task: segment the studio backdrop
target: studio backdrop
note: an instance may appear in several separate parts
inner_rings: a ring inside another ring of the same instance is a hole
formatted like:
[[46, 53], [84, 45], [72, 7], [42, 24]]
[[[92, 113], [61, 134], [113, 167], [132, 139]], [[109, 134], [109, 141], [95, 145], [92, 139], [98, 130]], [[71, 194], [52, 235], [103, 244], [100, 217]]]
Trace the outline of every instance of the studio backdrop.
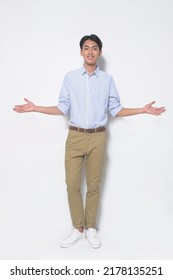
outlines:
[[[6, 245], [10, 242], [12, 248], [17, 242], [23, 244], [29, 234], [31, 239], [36, 234], [46, 233], [50, 236], [60, 231], [71, 227], [71, 221], [68, 207], [65, 181], [64, 162], [65, 143], [68, 130], [68, 118], [61, 116], [52, 116], [35, 113], [16, 114], [12, 109], [17, 104], [23, 104], [25, 96], [37, 105], [49, 106], [58, 104], [58, 98], [64, 76], [67, 72], [82, 66], [83, 61], [80, 55], [79, 42], [84, 35], [93, 33], [98, 35], [103, 42], [103, 55], [99, 62], [101, 69], [113, 75], [123, 107], [141, 107], [156, 99], [156, 106], [165, 106], [168, 110], [161, 116], [141, 115], [130, 117], [114, 119], [110, 117], [107, 129], [108, 139], [106, 156], [101, 185], [101, 197], [97, 227], [101, 230], [110, 229], [115, 230], [117, 238], [126, 240], [126, 236], [145, 236], [146, 240], [154, 240], [156, 248], [159, 241], [162, 247], [163, 257], [171, 258], [173, 246], [171, 241], [173, 233], [172, 223], [173, 213], [173, 170], [172, 166], [173, 150], [173, 115], [172, 111], [173, 97], [172, 69], [173, 61], [173, 19], [172, 15], [173, 5], [172, 0], [90, 0], [86, 1], [80, 0], [41, 0], [0, 0], [0, 225], [1, 258], [6, 257]], [[83, 179], [82, 186], [85, 193], [85, 183]], [[16, 257], [14, 252], [11, 257]], [[165, 241], [161, 243], [163, 236]]]

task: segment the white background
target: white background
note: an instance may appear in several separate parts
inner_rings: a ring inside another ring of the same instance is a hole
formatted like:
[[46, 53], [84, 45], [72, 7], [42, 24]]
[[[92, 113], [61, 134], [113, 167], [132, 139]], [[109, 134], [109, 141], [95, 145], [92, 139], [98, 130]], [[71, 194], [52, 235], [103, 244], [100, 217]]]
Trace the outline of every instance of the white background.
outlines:
[[[173, 259], [173, 224], [173, 174], [172, 161], [173, 155], [172, 102], [173, 86], [172, 82], [173, 60], [172, 52], [173, 48], [173, 2], [169, 0], [62, 0], [0, 0], [0, 259]], [[27, 114], [16, 114], [12, 109], [15, 104], [22, 104], [24, 97], [32, 100], [35, 104], [48, 106], [57, 104], [63, 78], [67, 71], [80, 67], [83, 61], [79, 53], [79, 41], [83, 35], [96, 33], [103, 42], [103, 57], [100, 63], [105, 71], [113, 75], [124, 107], [140, 107], [153, 100], [157, 101], [156, 106], [164, 106], [168, 109], [164, 115], [157, 117], [146, 115], [110, 120], [108, 127], [108, 140], [106, 160], [103, 175], [100, 210], [98, 227], [103, 246], [98, 250], [91, 249], [86, 242], [66, 250], [59, 248], [59, 242], [68, 234], [71, 227], [64, 178], [64, 147], [68, 130], [67, 119], [62, 116], [50, 116], [33, 113]]]

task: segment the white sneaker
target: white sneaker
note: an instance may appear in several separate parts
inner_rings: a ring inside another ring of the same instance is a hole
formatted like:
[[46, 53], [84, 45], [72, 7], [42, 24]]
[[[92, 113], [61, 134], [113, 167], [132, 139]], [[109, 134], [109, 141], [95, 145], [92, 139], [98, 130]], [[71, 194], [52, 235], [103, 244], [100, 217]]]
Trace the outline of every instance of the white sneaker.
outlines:
[[68, 236], [63, 240], [65, 241], [62, 241], [60, 245], [62, 248], [66, 248], [70, 247], [74, 245], [80, 241], [84, 241], [86, 238], [85, 231], [84, 231], [81, 233], [77, 228], [73, 228], [72, 231], [69, 236]]
[[98, 236], [97, 232], [95, 228], [88, 228], [86, 231], [86, 236], [90, 246], [93, 248], [100, 248], [101, 246], [101, 242]]

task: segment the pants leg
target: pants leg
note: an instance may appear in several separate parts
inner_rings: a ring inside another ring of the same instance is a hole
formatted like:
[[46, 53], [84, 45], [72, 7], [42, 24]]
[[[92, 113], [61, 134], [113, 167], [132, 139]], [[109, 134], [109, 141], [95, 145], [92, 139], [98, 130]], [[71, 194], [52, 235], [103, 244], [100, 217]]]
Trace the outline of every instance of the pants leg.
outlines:
[[84, 160], [85, 152], [85, 145], [84, 134], [82, 133], [70, 130], [67, 139], [66, 143], [65, 162], [66, 179], [68, 198], [69, 205], [72, 221], [74, 227], [79, 228], [84, 226], [84, 210], [82, 197], [80, 187], [81, 189], [81, 176], [82, 164]]
[[99, 194], [100, 194], [99, 190], [104, 160], [105, 151], [106, 137], [106, 133], [104, 132], [98, 132], [100, 133], [95, 133], [88, 135], [90, 138], [88, 149], [86, 157], [86, 171], [87, 191], [86, 195], [85, 216], [85, 222], [87, 227], [95, 227], [99, 202]]

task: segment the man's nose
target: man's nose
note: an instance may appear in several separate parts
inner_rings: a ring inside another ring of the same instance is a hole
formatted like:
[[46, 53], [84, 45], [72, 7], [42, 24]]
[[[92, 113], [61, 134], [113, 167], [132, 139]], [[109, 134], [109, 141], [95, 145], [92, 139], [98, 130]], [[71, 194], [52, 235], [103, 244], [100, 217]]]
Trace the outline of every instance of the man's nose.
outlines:
[[91, 48], [89, 48], [89, 53], [92, 53], [93, 51], [93, 49]]

